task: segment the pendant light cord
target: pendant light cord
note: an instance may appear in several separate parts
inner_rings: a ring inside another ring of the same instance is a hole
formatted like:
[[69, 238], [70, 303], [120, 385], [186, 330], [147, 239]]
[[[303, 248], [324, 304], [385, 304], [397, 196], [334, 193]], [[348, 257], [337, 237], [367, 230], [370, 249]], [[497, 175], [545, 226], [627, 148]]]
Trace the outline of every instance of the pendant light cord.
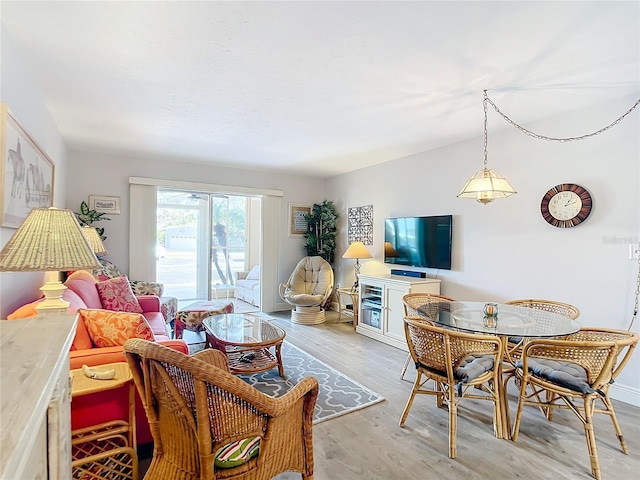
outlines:
[[507, 122], [529, 136], [539, 139], [550, 141], [557, 141], [562, 143], [567, 142], [581, 140], [598, 135], [608, 130], [619, 123], [637, 107], [640, 103], [640, 99], [637, 100], [634, 105], [612, 123], [594, 132], [575, 137], [560, 138], [558, 137], [551, 137], [536, 133], [518, 124], [501, 111], [491, 99], [487, 96], [486, 89], [484, 95], [485, 125], [485, 169], [486, 167], [486, 140], [487, 106], [486, 108], [487, 103], [491, 105], [496, 112]]

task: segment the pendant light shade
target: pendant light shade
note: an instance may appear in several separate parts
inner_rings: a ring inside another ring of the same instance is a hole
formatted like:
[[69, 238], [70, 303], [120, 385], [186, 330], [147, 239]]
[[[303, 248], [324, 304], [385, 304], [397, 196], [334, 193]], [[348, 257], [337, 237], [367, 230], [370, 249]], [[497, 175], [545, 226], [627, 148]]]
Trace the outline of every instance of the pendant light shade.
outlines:
[[483, 130], [484, 136], [484, 168], [475, 173], [469, 181], [465, 185], [457, 196], [459, 198], [472, 198], [485, 205], [496, 199], [504, 198], [517, 193], [508, 181], [501, 175], [494, 170], [488, 169], [487, 164], [488, 154], [487, 149], [488, 141], [487, 118], [487, 104], [489, 101], [485, 89], [483, 102], [484, 118]]
[[513, 194], [517, 193], [507, 180], [494, 170], [485, 168], [473, 174], [473, 176], [466, 184], [457, 196], [460, 198], [471, 198], [475, 199], [479, 202], [485, 204], [489, 203], [498, 198], [505, 198]]

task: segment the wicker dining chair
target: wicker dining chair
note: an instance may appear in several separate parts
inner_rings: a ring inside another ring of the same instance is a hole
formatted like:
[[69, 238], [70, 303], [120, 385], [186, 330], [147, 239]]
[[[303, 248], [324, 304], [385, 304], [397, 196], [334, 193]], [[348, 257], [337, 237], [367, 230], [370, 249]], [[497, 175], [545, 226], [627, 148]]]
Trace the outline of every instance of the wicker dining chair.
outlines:
[[188, 356], [155, 343], [133, 338], [125, 343], [124, 352], [147, 415], [154, 441], [154, 453], [144, 480], [209, 480], [231, 478], [235, 480], [267, 480], [284, 471], [300, 472], [303, 479], [313, 480], [312, 422], [319, 383], [312, 377], [305, 378], [289, 392], [278, 398], [269, 397], [228, 372], [225, 354], [213, 349], [207, 349], [192, 356]]
[[[627, 454], [628, 450], [609, 395], [609, 387], [628, 362], [638, 342], [638, 334], [627, 331], [595, 328], [585, 328], [560, 340], [545, 339], [533, 340], [524, 347], [521, 359], [517, 364], [516, 374], [521, 380], [520, 395], [512, 435], [513, 442], [517, 440], [524, 405], [534, 405], [550, 412], [555, 408], [569, 409], [581, 420], [584, 426], [593, 477], [600, 479], [601, 475], [596, 446], [593, 418], [594, 412], [610, 415], [623, 452]], [[596, 408], [596, 402], [600, 398], [605, 408]], [[582, 400], [582, 407], [576, 402]], [[545, 393], [545, 401], [541, 393]]]
[[[421, 306], [431, 303], [448, 302], [456, 301], [449, 297], [436, 294], [422, 293], [411, 293], [403, 296], [403, 301], [405, 316], [418, 316], [418, 312], [417, 309]], [[411, 359], [410, 353], [405, 360], [400, 376], [400, 379], [404, 379], [404, 377]]]
[[[557, 301], [542, 299], [521, 299], [504, 302], [509, 305], [535, 309], [558, 314], [574, 320], [579, 317], [580, 313], [578, 308], [570, 304]], [[505, 352], [505, 360], [511, 363], [516, 359], [520, 357], [522, 353], [522, 338], [516, 337], [509, 337]]]
[[[423, 321], [418, 317], [406, 317], [404, 321], [405, 332], [411, 356], [416, 365], [417, 375], [413, 388], [399, 423], [403, 428], [416, 394], [435, 395], [438, 407], [447, 403], [449, 414], [449, 458], [456, 458], [457, 414], [458, 404], [465, 398], [491, 401], [494, 405], [494, 435], [502, 437], [502, 423], [499, 376], [501, 360], [501, 343], [499, 338], [493, 335], [483, 335], [460, 332], [441, 328]], [[429, 379], [438, 384], [434, 390], [423, 388]]]

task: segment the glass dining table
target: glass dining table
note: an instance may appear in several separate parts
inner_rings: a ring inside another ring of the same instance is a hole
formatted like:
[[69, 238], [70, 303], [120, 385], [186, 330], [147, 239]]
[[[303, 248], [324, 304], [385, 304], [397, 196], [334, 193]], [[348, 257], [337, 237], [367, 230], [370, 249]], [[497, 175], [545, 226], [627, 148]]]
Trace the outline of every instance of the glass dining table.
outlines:
[[[556, 313], [521, 306], [493, 303], [462, 301], [444, 301], [426, 304], [417, 308], [419, 316], [445, 328], [451, 328], [466, 332], [482, 334], [492, 334], [500, 337], [503, 347], [503, 358], [513, 366], [515, 360], [511, 355], [518, 347], [535, 338], [561, 337], [577, 332], [581, 327], [580, 323], [565, 316]], [[503, 438], [511, 438], [507, 391], [506, 382], [510, 377], [503, 378], [500, 374], [501, 383], [500, 388], [500, 396], [502, 404], [503, 420]]]

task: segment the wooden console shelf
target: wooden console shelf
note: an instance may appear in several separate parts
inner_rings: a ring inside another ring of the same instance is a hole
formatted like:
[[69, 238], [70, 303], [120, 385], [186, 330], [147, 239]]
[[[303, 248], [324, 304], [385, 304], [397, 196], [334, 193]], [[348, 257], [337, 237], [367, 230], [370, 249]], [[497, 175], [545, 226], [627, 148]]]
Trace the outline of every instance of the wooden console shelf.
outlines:
[[74, 337], [77, 319], [76, 315], [47, 313], [34, 318], [19, 320], [0, 320], [0, 375], [1, 379], [0, 414], [0, 443], [2, 450], [0, 457], [0, 480], [30, 479], [67, 480], [71, 478], [71, 451], [69, 352]]
[[410, 293], [427, 293], [440, 294], [440, 279], [418, 278], [388, 275], [359, 275], [360, 288], [359, 317], [356, 332], [404, 350], [408, 351], [404, 330], [404, 313], [403, 296]]

